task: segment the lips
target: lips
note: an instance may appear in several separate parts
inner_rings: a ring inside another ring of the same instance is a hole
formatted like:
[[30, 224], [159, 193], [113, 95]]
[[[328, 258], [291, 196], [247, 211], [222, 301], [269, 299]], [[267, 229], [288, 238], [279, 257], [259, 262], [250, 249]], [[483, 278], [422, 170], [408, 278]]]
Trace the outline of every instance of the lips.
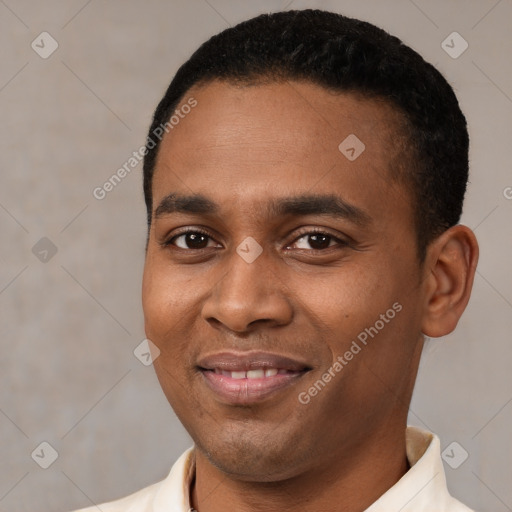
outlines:
[[277, 354], [258, 352], [222, 352], [200, 358], [197, 365], [204, 378], [206, 384], [221, 402], [234, 405], [246, 405], [262, 401], [293, 385], [311, 368], [304, 362]]

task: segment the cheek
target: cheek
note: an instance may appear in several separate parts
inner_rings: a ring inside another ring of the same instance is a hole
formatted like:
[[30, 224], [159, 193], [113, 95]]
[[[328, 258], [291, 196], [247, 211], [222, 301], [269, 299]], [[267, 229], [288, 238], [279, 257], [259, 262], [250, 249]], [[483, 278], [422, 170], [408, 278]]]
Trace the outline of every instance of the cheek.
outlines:
[[394, 284], [388, 269], [387, 280], [378, 268], [360, 265], [354, 263], [334, 272], [320, 280], [315, 279], [315, 285], [307, 287], [307, 295], [302, 289], [302, 296], [300, 302], [308, 305], [309, 313], [317, 323], [330, 331], [330, 337], [336, 336], [336, 340], [343, 344], [343, 340], [356, 336], [359, 332], [376, 321], [381, 313], [385, 313], [397, 299], [396, 282]]
[[191, 297], [195, 294], [192, 280], [186, 279], [177, 271], [160, 259], [149, 256], [144, 269], [142, 288], [142, 304], [146, 326], [155, 329], [170, 328], [183, 314], [183, 310], [189, 307]]
[[[160, 355], [154, 366], [158, 376], [165, 388], [171, 388], [174, 382], [173, 378], [183, 380], [184, 374], [191, 371], [190, 362], [196, 353], [196, 346], [193, 341], [197, 338], [197, 320], [200, 313], [200, 302], [197, 297], [201, 294], [191, 278], [170, 267], [166, 262], [158, 262], [153, 259], [145, 265], [142, 290], [142, 298], [146, 336], [160, 349]], [[172, 375], [166, 375], [166, 371], [172, 371]]]
[[188, 396], [187, 390], [183, 389], [183, 383], [191, 378], [191, 369], [189, 363], [190, 338], [191, 330], [190, 318], [193, 314], [190, 306], [185, 300], [178, 287], [168, 272], [157, 272], [154, 267], [146, 267], [144, 274], [142, 296], [146, 337], [154, 343], [160, 351], [159, 357], [155, 360], [153, 366], [162, 389], [172, 407], [179, 409], [185, 407], [184, 396]]
[[165, 292], [166, 288], [165, 280], [157, 277], [153, 266], [146, 264], [143, 277], [142, 296], [142, 301], [146, 332], [147, 336], [151, 339], [153, 338], [153, 331], [160, 331], [158, 327], [165, 317], [165, 312], [168, 307], [168, 298]]

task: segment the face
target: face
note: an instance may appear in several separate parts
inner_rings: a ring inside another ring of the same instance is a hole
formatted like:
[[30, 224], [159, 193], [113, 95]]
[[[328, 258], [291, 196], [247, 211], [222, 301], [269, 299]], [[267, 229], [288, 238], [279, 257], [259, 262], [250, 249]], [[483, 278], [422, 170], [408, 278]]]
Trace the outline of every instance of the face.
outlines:
[[165, 394], [204, 458], [220, 470], [246, 480], [276, 481], [319, 468], [356, 452], [363, 442], [394, 426], [404, 424], [421, 350], [421, 268], [417, 258], [411, 199], [402, 185], [390, 179], [390, 162], [400, 162], [400, 155], [392, 153], [397, 146], [396, 115], [389, 105], [349, 94], [334, 94], [314, 84], [293, 82], [240, 87], [215, 82], [191, 90], [182, 103], [193, 97], [198, 103], [164, 138], [158, 155], [153, 184], [153, 214], [144, 273], [143, 302], [147, 337], [161, 350], [153, 365]]

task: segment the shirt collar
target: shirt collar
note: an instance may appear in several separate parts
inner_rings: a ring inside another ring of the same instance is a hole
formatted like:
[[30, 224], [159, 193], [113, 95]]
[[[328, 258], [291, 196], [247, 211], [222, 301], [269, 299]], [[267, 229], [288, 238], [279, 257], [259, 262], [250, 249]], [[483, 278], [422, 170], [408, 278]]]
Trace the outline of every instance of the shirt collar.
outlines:
[[[409, 471], [364, 512], [432, 512], [432, 510], [448, 510], [455, 512], [464, 512], [469, 510], [450, 496], [447, 489], [445, 475], [440, 453], [440, 442], [438, 436], [419, 428], [409, 426], [406, 431], [406, 452], [410, 467]], [[191, 508], [189, 498], [190, 486], [195, 473], [195, 463], [194, 448], [189, 448], [175, 463], [169, 475], [155, 496], [154, 507], [154, 512], [188, 512]]]
[[450, 495], [447, 489], [443, 464], [440, 455], [440, 442], [437, 436], [429, 432], [416, 427], [409, 426], [406, 431], [406, 452], [410, 467], [409, 471], [364, 512], [389, 512], [390, 510], [398, 512], [432, 512], [432, 510], [469, 510], [457, 506], [457, 502]]

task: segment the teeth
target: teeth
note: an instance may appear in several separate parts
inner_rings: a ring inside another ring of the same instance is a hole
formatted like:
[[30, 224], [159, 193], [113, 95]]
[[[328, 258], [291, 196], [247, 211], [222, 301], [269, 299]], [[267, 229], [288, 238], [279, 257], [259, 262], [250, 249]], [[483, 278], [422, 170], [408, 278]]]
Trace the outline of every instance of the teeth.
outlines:
[[216, 374], [221, 375], [235, 379], [259, 379], [271, 377], [275, 376], [279, 374], [287, 374], [288, 370], [284, 369], [270, 368], [262, 368], [254, 369], [247, 371], [228, 371], [215, 368], [214, 371]]
[[251, 370], [247, 372], [247, 378], [250, 379], [264, 378], [265, 377], [265, 373], [263, 369], [257, 369], [255, 370]]

